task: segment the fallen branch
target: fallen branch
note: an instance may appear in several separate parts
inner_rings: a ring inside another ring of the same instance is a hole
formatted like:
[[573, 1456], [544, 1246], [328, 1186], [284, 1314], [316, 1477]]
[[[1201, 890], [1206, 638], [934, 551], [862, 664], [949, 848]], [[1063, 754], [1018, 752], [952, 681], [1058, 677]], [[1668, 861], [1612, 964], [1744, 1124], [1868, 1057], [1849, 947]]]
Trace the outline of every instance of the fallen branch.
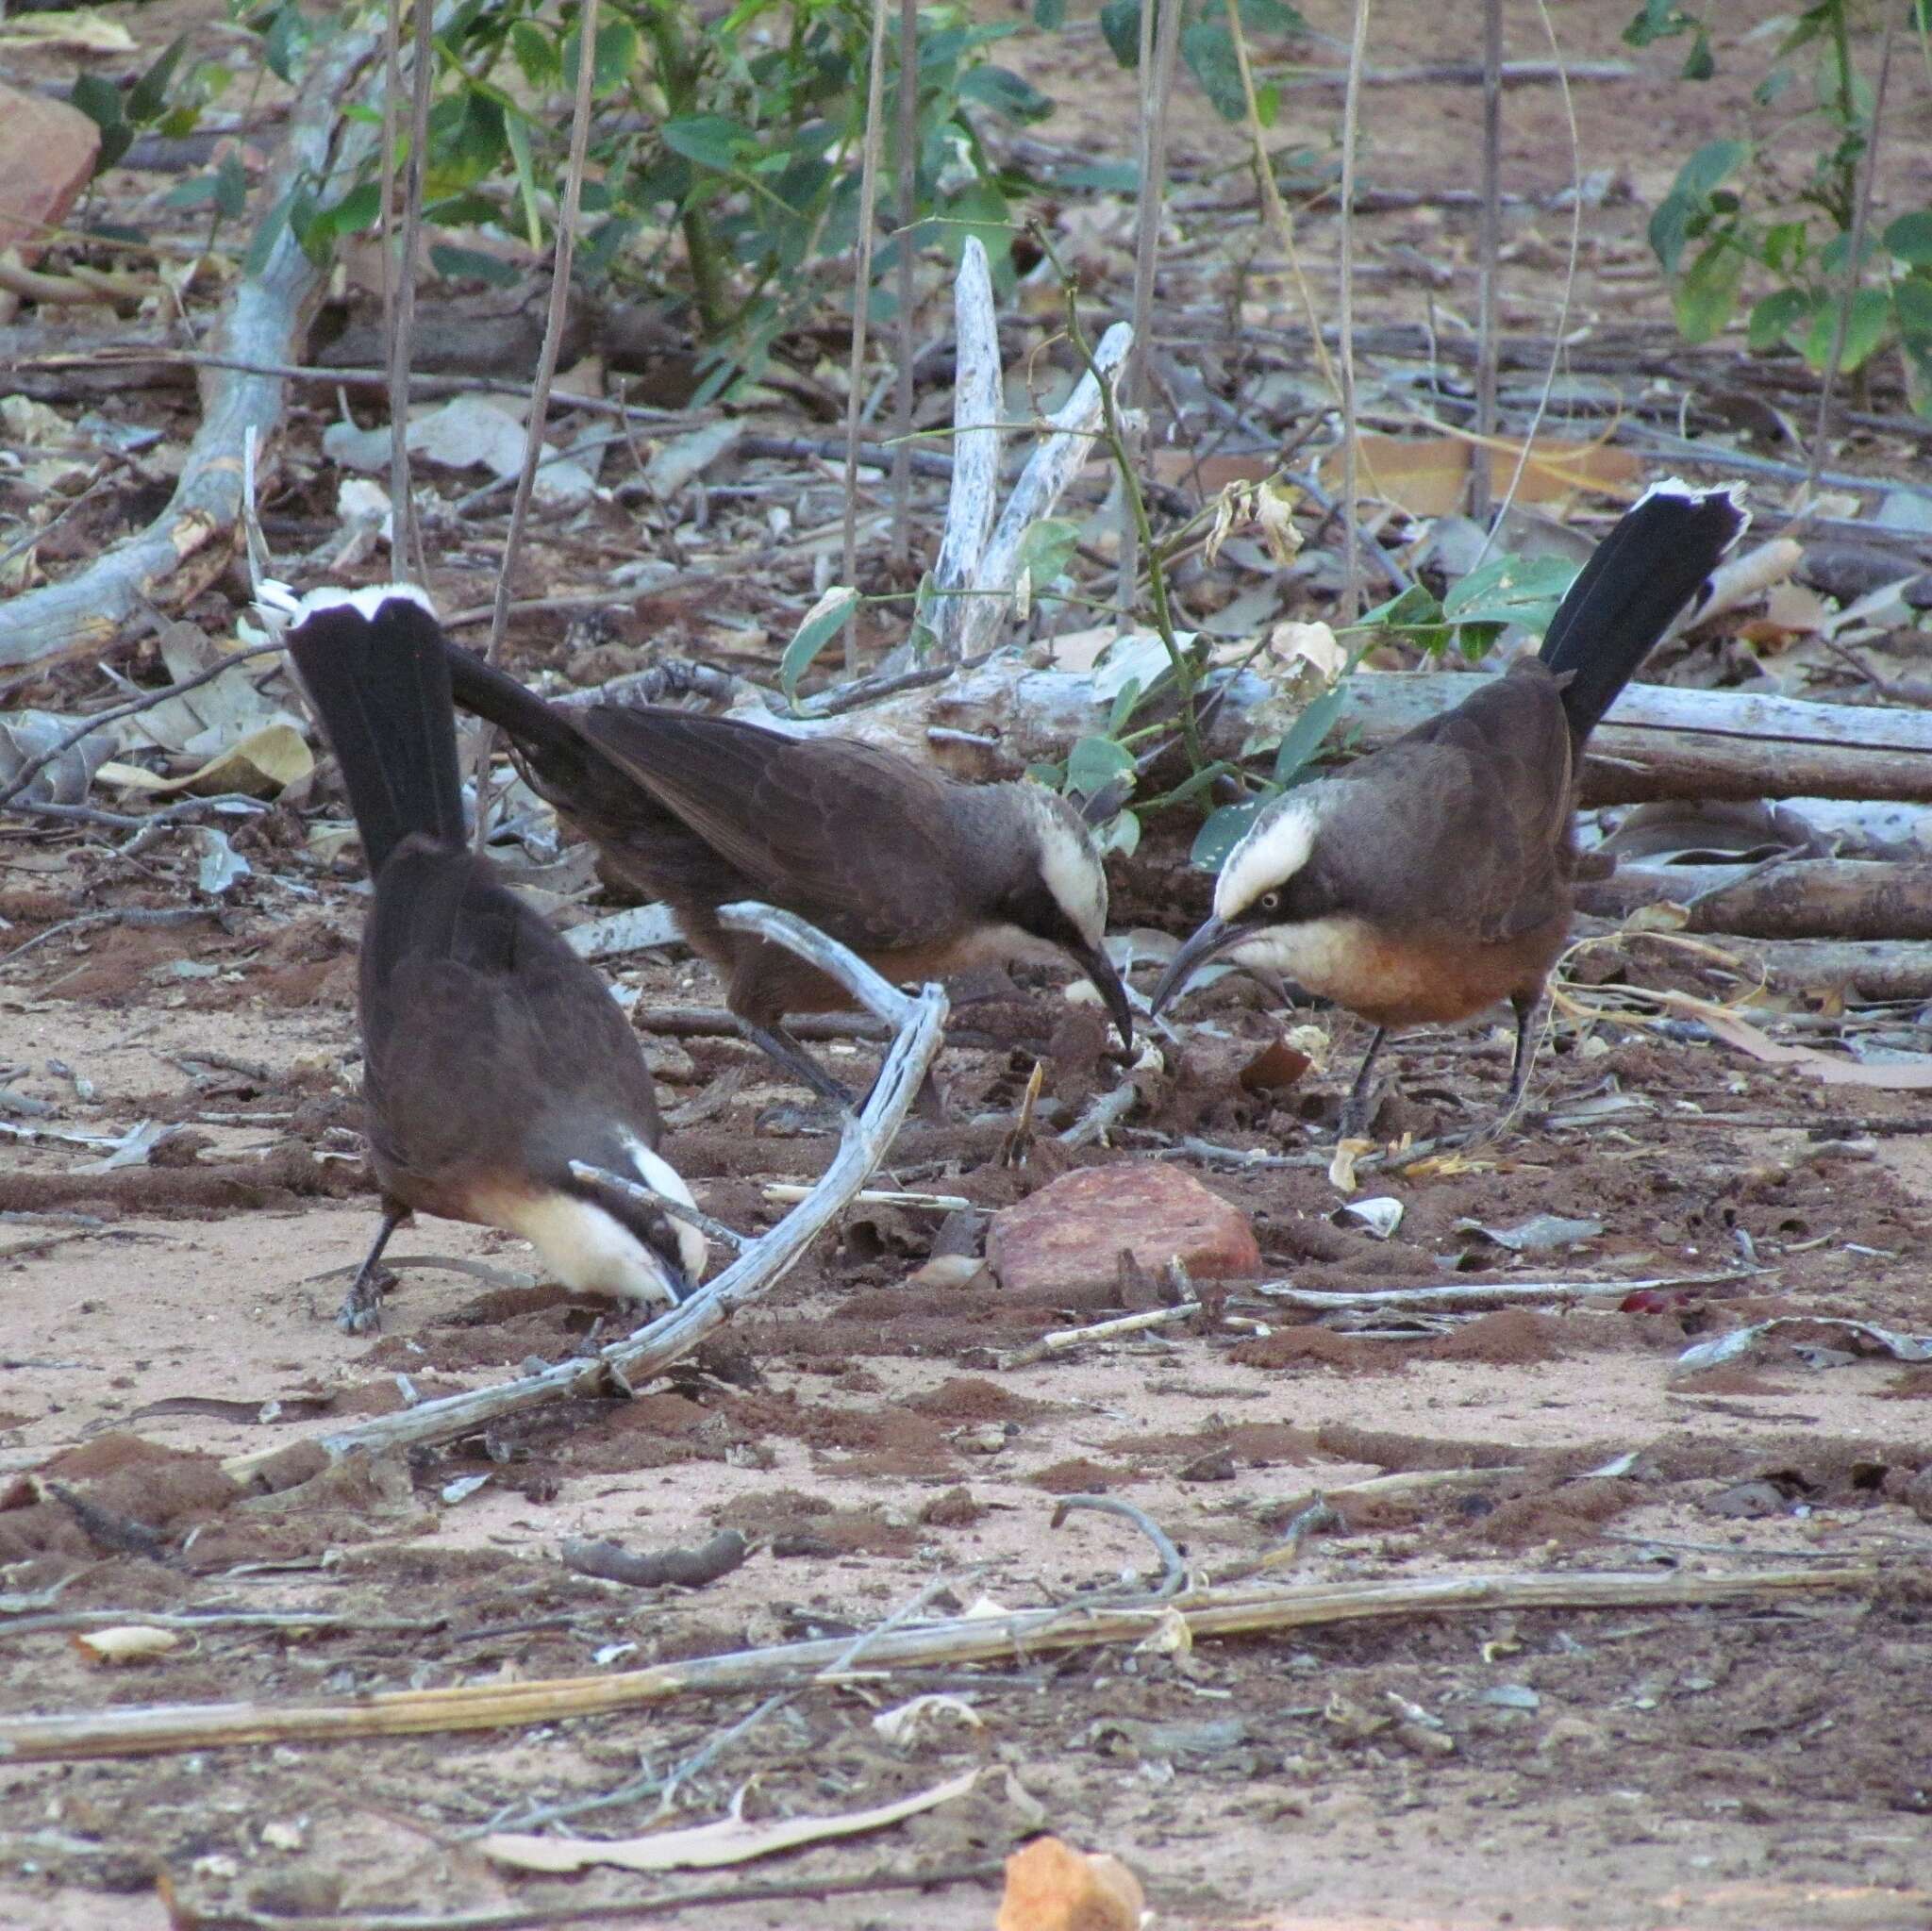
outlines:
[[[0, 607], [0, 670], [11, 671], [108, 651], [129, 624], [179, 608], [216, 580], [226, 566], [242, 506], [242, 452], [251, 427], [264, 448], [281, 426], [287, 389], [283, 379], [222, 370], [208, 384], [202, 424], [187, 451], [177, 486], [166, 508], [145, 530], [108, 550], [72, 577], [26, 592]], [[379, 34], [344, 31], [301, 81], [280, 156], [263, 189], [264, 206], [276, 212], [298, 184], [351, 170], [374, 148], [374, 130], [341, 114], [344, 100], [381, 50]], [[298, 354], [325, 279], [285, 225], [260, 274], [238, 278], [216, 339], [225, 353], [247, 362], [286, 363]]]
[[[1192, 1641], [1391, 1617], [1557, 1608], [1618, 1610], [1762, 1601], [1793, 1594], [1867, 1590], [1881, 1573], [1873, 1563], [1732, 1574], [1497, 1573], [1277, 1589], [1211, 1589], [1144, 1606], [1098, 1603], [956, 1619], [881, 1633], [866, 1646], [866, 1670], [954, 1668], [1063, 1650], [1135, 1645], [1180, 1623]], [[325, 1703], [281, 1705], [256, 1702], [135, 1706], [0, 1719], [0, 1755], [14, 1762], [158, 1755], [225, 1745], [345, 1740], [523, 1726], [641, 1708], [691, 1695], [741, 1695], [791, 1687], [835, 1663], [850, 1649], [850, 1638], [839, 1637], [662, 1664], [631, 1672], [377, 1693]]]
[[718, 918], [728, 929], [750, 931], [796, 952], [900, 1029], [862, 1111], [845, 1123], [838, 1151], [810, 1196], [692, 1297], [632, 1335], [583, 1359], [568, 1360], [511, 1381], [425, 1403], [307, 1441], [231, 1457], [222, 1466], [237, 1481], [252, 1481], [285, 1454], [306, 1457], [318, 1446], [334, 1461], [353, 1454], [377, 1455], [464, 1435], [507, 1415], [559, 1399], [606, 1395], [660, 1373], [785, 1276], [823, 1228], [845, 1209], [891, 1147], [942, 1039], [947, 1005], [942, 989], [929, 985], [914, 999], [901, 993], [848, 951], [791, 914], [748, 902], [721, 907]]
[[1506, 1306], [1524, 1300], [1573, 1301], [1606, 1295], [1624, 1295], [1641, 1290], [1712, 1285], [1743, 1280], [1751, 1271], [1733, 1271], [1645, 1279], [1474, 1283], [1360, 1290], [1325, 1290], [1297, 1288], [1291, 1283], [1261, 1283], [1247, 1290], [1287, 1305], [1319, 1310], [1418, 1307], [1437, 1309]]
[[1585, 885], [1577, 893], [1580, 909], [1598, 916], [1624, 918], [1644, 906], [1675, 905], [1685, 907], [1684, 921], [1671, 928], [1695, 934], [1728, 934], [1774, 940], [1802, 938], [1861, 941], [1932, 941], [1932, 864], [1847, 859], [1795, 859], [1770, 864], [1649, 865], [1621, 863], [1611, 878]]

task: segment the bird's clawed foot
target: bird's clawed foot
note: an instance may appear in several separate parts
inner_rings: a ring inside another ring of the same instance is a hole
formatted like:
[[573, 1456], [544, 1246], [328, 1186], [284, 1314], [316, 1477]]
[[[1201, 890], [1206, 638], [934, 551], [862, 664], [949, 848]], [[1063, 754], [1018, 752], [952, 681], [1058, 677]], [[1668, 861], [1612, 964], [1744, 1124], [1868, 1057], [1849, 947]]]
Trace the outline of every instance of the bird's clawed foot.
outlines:
[[372, 1335], [381, 1332], [381, 1303], [384, 1293], [395, 1285], [396, 1277], [392, 1271], [381, 1267], [372, 1258], [358, 1272], [334, 1319], [340, 1330], [351, 1336]]

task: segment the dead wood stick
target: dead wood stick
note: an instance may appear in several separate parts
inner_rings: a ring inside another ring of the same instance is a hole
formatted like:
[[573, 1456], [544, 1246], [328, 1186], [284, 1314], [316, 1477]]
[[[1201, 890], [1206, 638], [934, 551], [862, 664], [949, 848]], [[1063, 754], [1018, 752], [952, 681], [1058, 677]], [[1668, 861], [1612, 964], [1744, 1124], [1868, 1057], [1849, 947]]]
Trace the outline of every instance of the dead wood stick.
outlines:
[[[1548, 60], [1500, 62], [1498, 73], [1503, 86], [1569, 82], [1615, 82], [1637, 77], [1639, 71], [1633, 64], [1619, 60], [1589, 61], [1560, 64]], [[1486, 74], [1481, 61], [1423, 63], [1385, 69], [1363, 69], [1359, 83], [1367, 88], [1424, 85], [1481, 85]], [[1340, 92], [1347, 85], [1347, 70], [1296, 70], [1291, 67], [1274, 78], [1281, 89], [1296, 91], [1317, 89]]]
[[956, 365], [952, 479], [943, 531], [933, 575], [936, 596], [932, 619], [941, 658], [957, 662], [970, 602], [958, 593], [973, 585], [994, 524], [1001, 457], [1000, 409], [1002, 390], [997, 318], [985, 249], [976, 237], [967, 238], [955, 283]]
[[[1910, 1002], [1932, 998], [1932, 941], [1873, 941], [1794, 939], [1775, 941], [1726, 938], [1723, 949], [1736, 958], [1740, 975], [1757, 975], [1783, 989], [1844, 994], [1868, 1003]], [[1640, 945], [1644, 935], [1630, 934], [1629, 942]]]
[[[166, 508], [146, 529], [108, 550], [72, 577], [25, 592], [0, 606], [0, 669], [13, 670], [105, 651], [153, 608], [176, 609], [217, 578], [226, 565], [242, 508], [242, 451], [251, 427], [265, 448], [281, 426], [287, 388], [281, 379], [219, 372], [208, 385], [202, 424], [187, 451], [177, 486]], [[375, 141], [370, 127], [341, 116], [342, 104], [382, 48], [377, 33], [343, 32], [301, 83], [280, 155], [263, 189], [262, 206], [276, 212], [296, 185], [353, 171]], [[261, 274], [237, 281], [217, 338], [227, 353], [244, 359], [283, 363], [297, 354], [325, 278], [285, 225]]]
[[[810, 1196], [692, 1297], [635, 1333], [585, 1359], [568, 1360], [510, 1381], [425, 1403], [315, 1439], [333, 1462], [352, 1454], [376, 1455], [466, 1434], [508, 1414], [562, 1398], [621, 1391], [661, 1372], [785, 1276], [824, 1227], [841, 1213], [890, 1149], [942, 1038], [947, 999], [937, 985], [909, 999], [842, 947], [792, 915], [746, 902], [720, 908], [719, 918], [728, 929], [754, 931], [800, 954], [900, 1028], [861, 1113], [846, 1120], [837, 1153]], [[249, 1482], [289, 1450], [276, 1447], [230, 1457], [223, 1470], [239, 1481]]]
[[1620, 865], [1611, 878], [1583, 887], [1577, 899], [1581, 909], [1599, 916], [1624, 917], [1641, 907], [1669, 903], [1687, 907], [1688, 918], [1678, 929], [1696, 934], [1726, 933], [1757, 938], [1932, 941], [1932, 863], [1835, 859], [1795, 860], [1770, 865]]
[[[1629, 1610], [1769, 1600], [1796, 1593], [1867, 1590], [1882, 1573], [1875, 1563], [1762, 1571], [1743, 1575], [1591, 1573], [1508, 1573], [1292, 1588], [1203, 1590], [1167, 1603], [1041, 1607], [993, 1617], [957, 1619], [881, 1633], [866, 1646], [868, 1671], [1004, 1661], [1045, 1651], [1137, 1644], [1178, 1616], [1194, 1640], [1391, 1617], [1554, 1608]], [[840, 1637], [661, 1664], [632, 1672], [387, 1692], [325, 1703], [166, 1705], [0, 1718], [0, 1755], [14, 1762], [158, 1755], [223, 1745], [359, 1739], [531, 1725], [647, 1706], [685, 1696], [757, 1693], [803, 1682], [846, 1655], [851, 1640]]]
[[1618, 1278], [1594, 1281], [1490, 1282], [1359, 1290], [1326, 1290], [1298, 1288], [1288, 1282], [1258, 1284], [1249, 1290], [1275, 1302], [1319, 1310], [1418, 1307], [1441, 1308], [1491, 1307], [1535, 1299], [1564, 1301], [1668, 1288], [1712, 1285], [1746, 1279], [1756, 1271], [1733, 1270], [1725, 1272], [1643, 1279]]
[[1174, 1323], [1202, 1313], [1199, 1303], [1191, 1302], [1185, 1305], [1141, 1311], [1074, 1328], [1052, 1331], [1034, 1342], [1001, 1358], [998, 1365], [1003, 1370], [1034, 1364], [1054, 1355], [1091, 1342], [1124, 1338]]

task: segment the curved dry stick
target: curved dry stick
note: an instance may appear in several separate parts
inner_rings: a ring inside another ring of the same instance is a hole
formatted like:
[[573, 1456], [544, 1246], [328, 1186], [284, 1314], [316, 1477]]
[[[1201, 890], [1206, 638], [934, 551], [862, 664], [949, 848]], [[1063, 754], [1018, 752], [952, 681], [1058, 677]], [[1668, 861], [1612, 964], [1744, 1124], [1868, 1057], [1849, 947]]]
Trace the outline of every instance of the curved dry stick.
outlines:
[[[242, 496], [242, 451], [251, 426], [265, 440], [281, 426], [287, 386], [283, 379], [225, 370], [209, 382], [203, 424], [189, 447], [175, 491], [165, 509], [144, 531], [108, 550], [76, 575], [21, 594], [0, 608], [0, 670], [15, 670], [107, 651], [128, 624], [155, 608], [177, 608], [216, 579], [228, 561], [228, 541], [240, 521]], [[341, 103], [382, 48], [378, 33], [343, 34], [301, 89], [279, 158], [264, 189], [272, 211], [301, 179], [328, 172], [336, 136], [335, 168], [353, 166], [375, 145], [373, 129], [341, 118]], [[289, 363], [297, 359], [311, 311], [325, 287], [324, 277], [285, 226], [260, 275], [238, 280], [217, 341], [225, 353], [245, 362]]]
[[1148, 1514], [1133, 1505], [1117, 1498], [1101, 1495], [1074, 1495], [1061, 1498], [1051, 1518], [1051, 1526], [1059, 1529], [1070, 1510], [1086, 1509], [1117, 1515], [1140, 1530], [1154, 1546], [1161, 1561], [1163, 1572], [1159, 1582], [1146, 1594], [1150, 1600], [1162, 1601], [1177, 1596], [1189, 1579], [1185, 1561], [1174, 1543]]

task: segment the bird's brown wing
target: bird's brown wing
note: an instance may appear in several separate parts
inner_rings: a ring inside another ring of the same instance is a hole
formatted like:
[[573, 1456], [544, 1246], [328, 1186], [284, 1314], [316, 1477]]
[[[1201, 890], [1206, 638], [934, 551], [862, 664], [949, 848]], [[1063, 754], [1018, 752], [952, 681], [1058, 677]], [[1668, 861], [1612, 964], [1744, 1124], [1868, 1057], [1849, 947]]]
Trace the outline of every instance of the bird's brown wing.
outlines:
[[631, 1027], [599, 978], [533, 909], [496, 881], [486, 860], [411, 841], [384, 868], [363, 939], [360, 998], [371, 1137], [386, 1187], [411, 1204], [460, 1215], [459, 1196], [472, 1183], [508, 1172], [565, 1188], [571, 1157], [630, 1171], [625, 1136], [656, 1145], [659, 1124], [650, 1074]]
[[945, 785], [902, 757], [850, 740], [794, 739], [735, 721], [643, 708], [601, 707], [587, 712], [579, 726], [592, 744], [668, 807], [747, 882], [751, 894], [792, 910], [859, 949], [914, 946], [948, 936], [962, 919]]
[[1571, 781], [1570, 743], [1556, 680], [1531, 660], [1523, 672], [1487, 681], [1465, 702], [1359, 761], [1335, 783], [1347, 786], [1346, 835], [1324, 841], [1343, 875], [1344, 901], [1395, 929], [1440, 929], [1504, 942], [1540, 928], [1562, 910], [1567, 892]]

